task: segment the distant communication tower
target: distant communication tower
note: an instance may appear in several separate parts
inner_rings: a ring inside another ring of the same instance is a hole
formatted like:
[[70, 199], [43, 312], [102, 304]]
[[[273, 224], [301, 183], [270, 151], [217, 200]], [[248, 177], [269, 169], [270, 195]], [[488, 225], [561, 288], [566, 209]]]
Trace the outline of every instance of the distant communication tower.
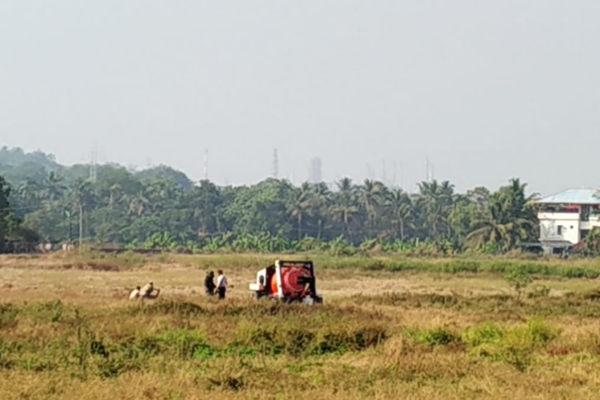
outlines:
[[272, 171], [274, 179], [278, 179], [279, 171], [278, 151], [275, 147], [273, 154], [273, 171]]
[[311, 159], [309, 167], [309, 182], [314, 183], [318, 183], [322, 182], [322, 163], [320, 158], [319, 157], [315, 157]]

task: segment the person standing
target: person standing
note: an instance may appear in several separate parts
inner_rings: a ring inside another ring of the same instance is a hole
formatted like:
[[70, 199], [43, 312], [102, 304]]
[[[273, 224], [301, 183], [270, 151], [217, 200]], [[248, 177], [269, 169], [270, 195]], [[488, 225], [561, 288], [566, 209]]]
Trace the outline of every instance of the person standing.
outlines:
[[225, 299], [226, 294], [226, 290], [228, 285], [227, 279], [222, 270], [219, 270], [218, 273], [219, 274], [217, 280], [217, 288], [218, 292], [219, 300], [221, 300]]
[[214, 273], [213, 271], [209, 271], [206, 276], [204, 284], [206, 293], [209, 296], [214, 296], [214, 293], [216, 286], [214, 282]]

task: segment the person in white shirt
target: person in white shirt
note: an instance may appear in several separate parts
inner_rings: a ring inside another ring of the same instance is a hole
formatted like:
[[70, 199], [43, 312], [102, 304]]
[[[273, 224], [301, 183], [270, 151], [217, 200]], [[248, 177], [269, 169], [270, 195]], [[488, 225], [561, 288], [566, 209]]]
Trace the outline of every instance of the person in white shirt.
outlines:
[[133, 300], [138, 299], [141, 295], [141, 287], [139, 286], [137, 286], [135, 290], [132, 291], [130, 295], [129, 300]]
[[155, 289], [153, 283], [154, 282], [150, 282], [142, 288], [138, 287], [132, 292], [130, 296], [130, 300], [140, 298], [145, 299], [154, 300], [158, 298], [160, 294], [160, 289]]
[[226, 291], [228, 284], [227, 279], [224, 274], [222, 270], [219, 270], [218, 273], [217, 284], [218, 296], [220, 300], [221, 300], [225, 299]]

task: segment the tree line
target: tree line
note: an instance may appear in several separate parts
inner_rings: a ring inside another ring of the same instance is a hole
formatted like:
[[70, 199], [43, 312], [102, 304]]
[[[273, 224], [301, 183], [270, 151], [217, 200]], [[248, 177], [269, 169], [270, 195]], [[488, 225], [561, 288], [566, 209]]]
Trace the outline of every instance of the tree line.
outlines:
[[[331, 187], [324, 183], [294, 185], [285, 180], [267, 179], [255, 185], [219, 187], [207, 180], [195, 185], [182, 173], [166, 166], [135, 172], [118, 165], [99, 165], [95, 181], [89, 179], [89, 166], [62, 167], [49, 156], [46, 160], [36, 152], [34, 160], [15, 157], [14, 150], [1, 149], [0, 154], [0, 176], [5, 176], [0, 182], [4, 194], [0, 196], [0, 236], [3, 240], [18, 241], [17, 230], [29, 240], [42, 240], [56, 243], [75, 241], [81, 236], [85, 242], [102, 244], [115, 243], [128, 246], [207, 248], [224, 247], [251, 248], [262, 246], [295, 249], [302, 249], [307, 246], [330, 246], [341, 241], [351, 246], [379, 245], [400, 247], [418, 243], [428, 243], [457, 252], [467, 249], [487, 248], [491, 251], [507, 251], [516, 247], [523, 241], [537, 240], [538, 234], [535, 208], [526, 192], [526, 185], [515, 178], [494, 192], [481, 186], [460, 194], [449, 181], [433, 181], [420, 183], [416, 194], [369, 179], [359, 183], [345, 177]], [[2, 157], [11, 153], [10, 163]]]

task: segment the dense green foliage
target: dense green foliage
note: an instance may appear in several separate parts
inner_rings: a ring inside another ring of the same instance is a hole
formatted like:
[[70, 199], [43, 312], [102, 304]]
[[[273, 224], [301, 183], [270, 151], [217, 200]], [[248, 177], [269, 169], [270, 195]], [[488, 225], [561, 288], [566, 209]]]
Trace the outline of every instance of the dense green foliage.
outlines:
[[114, 243], [151, 248], [179, 247], [213, 250], [224, 248], [234, 251], [328, 250], [344, 252], [353, 246], [371, 249], [378, 246], [385, 250], [399, 250], [425, 243], [434, 244], [446, 253], [460, 251], [466, 248], [485, 248], [491, 251], [504, 251], [514, 248], [520, 241], [538, 238], [534, 209], [525, 193], [525, 186], [517, 178], [494, 193], [480, 187], [463, 194], [456, 193], [451, 182], [421, 182], [418, 193], [410, 194], [399, 188], [391, 188], [378, 181], [367, 180], [357, 185], [346, 177], [330, 188], [326, 183], [294, 185], [284, 180], [268, 179], [253, 186], [219, 187], [207, 180], [195, 185], [182, 173], [163, 166], [139, 172], [131, 171], [119, 165], [99, 165], [95, 182], [89, 179], [89, 166], [79, 165], [64, 167], [57, 164], [52, 157], [40, 153], [26, 154], [19, 150], [1, 149], [0, 154], [0, 175], [4, 175], [14, 189], [9, 197], [17, 216], [25, 221], [25, 226], [39, 233], [44, 240], [59, 242], [77, 238], [80, 218], [83, 223], [82, 237], [88, 243]]
[[9, 201], [11, 189], [2, 176], [0, 176], [0, 253], [7, 251], [20, 251], [27, 250], [30, 245], [39, 239], [36, 233], [32, 230], [24, 227], [21, 220], [14, 213]]

